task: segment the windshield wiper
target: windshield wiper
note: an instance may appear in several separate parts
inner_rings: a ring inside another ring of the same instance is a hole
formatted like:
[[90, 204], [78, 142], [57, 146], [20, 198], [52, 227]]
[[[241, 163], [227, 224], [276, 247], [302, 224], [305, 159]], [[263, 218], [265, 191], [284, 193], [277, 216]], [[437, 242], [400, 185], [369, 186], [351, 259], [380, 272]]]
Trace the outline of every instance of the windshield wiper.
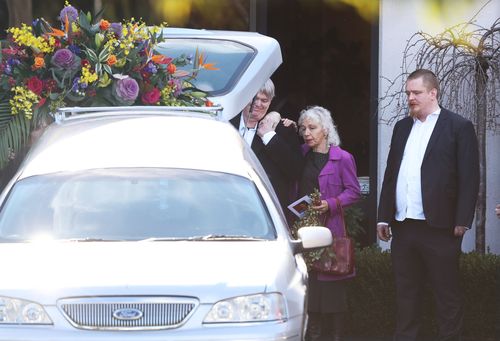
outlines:
[[247, 240], [257, 241], [264, 240], [266, 239], [242, 235], [233, 235], [211, 234], [207, 234], [209, 235], [197, 236], [185, 237], [181, 238], [177, 237], [153, 237], [140, 240], [141, 242], [164, 241], [198, 241], [221, 240]]
[[210, 234], [208, 235], [191, 237], [187, 239], [190, 240], [240, 240], [265, 240], [262, 238], [258, 238], [246, 235], [232, 235], [214, 234]]
[[109, 239], [97, 238], [87, 237], [85, 238], [78, 238], [60, 239], [56, 239], [56, 241], [71, 242], [109, 242], [122, 241], [124, 240]]
[[186, 238], [172, 237], [150, 237], [145, 239], [139, 240], [139, 242], [146, 242], [163, 241], [179, 241], [186, 240]]

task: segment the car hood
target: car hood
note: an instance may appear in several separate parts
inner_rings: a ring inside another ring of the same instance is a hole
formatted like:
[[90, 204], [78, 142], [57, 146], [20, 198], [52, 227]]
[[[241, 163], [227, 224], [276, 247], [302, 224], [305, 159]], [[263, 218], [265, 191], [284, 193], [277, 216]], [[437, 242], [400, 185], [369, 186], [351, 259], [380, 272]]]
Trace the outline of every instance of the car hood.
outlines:
[[2, 262], [2, 279], [0, 283], [0, 294], [34, 301], [45, 304], [53, 304], [58, 298], [76, 296], [137, 295], [173, 295], [197, 297], [201, 303], [212, 303], [223, 298], [274, 290], [266, 285], [289, 283], [295, 265], [288, 244], [282, 241], [163, 241], [161, 242], [62, 242], [40, 243], [18, 243], [0, 244], [0, 259], [7, 260]]

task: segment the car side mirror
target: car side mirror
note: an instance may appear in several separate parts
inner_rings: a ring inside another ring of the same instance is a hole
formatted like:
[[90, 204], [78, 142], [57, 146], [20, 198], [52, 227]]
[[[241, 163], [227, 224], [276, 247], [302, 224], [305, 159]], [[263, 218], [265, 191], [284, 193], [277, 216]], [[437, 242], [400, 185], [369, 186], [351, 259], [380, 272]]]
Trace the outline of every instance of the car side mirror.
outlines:
[[298, 253], [305, 251], [328, 246], [332, 244], [333, 240], [332, 233], [328, 228], [321, 226], [306, 226], [298, 229], [297, 233], [298, 235], [300, 246], [296, 251]]

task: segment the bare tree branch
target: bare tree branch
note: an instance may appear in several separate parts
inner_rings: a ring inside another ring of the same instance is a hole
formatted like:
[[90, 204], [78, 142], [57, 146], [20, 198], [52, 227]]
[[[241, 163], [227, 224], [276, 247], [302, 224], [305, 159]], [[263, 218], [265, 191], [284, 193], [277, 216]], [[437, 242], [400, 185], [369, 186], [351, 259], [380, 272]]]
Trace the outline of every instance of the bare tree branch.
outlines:
[[478, 138], [480, 169], [480, 179], [479, 192], [476, 210], [476, 251], [485, 253], [486, 163], [486, 130], [498, 133], [500, 125], [500, 114], [497, 109], [500, 104], [500, 18], [496, 19], [493, 25], [489, 28], [482, 27], [472, 22], [477, 14], [469, 22], [453, 26], [441, 33], [433, 36], [423, 32], [418, 32], [412, 35], [404, 49], [400, 74], [394, 79], [381, 78], [389, 83], [386, 92], [379, 100], [380, 104], [379, 117], [381, 123], [391, 124], [407, 115], [407, 100], [405, 92], [405, 84], [406, 76], [413, 70], [423, 68], [432, 70], [440, 80], [441, 85], [440, 94], [440, 105], [460, 114], [474, 122]]

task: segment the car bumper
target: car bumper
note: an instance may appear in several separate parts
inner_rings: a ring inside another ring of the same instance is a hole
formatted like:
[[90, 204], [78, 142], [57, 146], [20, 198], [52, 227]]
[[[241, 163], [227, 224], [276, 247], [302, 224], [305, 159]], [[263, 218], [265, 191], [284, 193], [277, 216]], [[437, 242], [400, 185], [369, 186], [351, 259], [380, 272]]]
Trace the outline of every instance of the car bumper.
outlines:
[[194, 329], [186, 329], [182, 327], [167, 330], [145, 331], [103, 331], [81, 330], [68, 325], [34, 326], [4, 325], [0, 327], [0, 341], [77, 341], [81, 340], [110, 341], [131, 341], [135, 340], [148, 341], [215, 341], [275, 341], [279, 340], [302, 341], [302, 318], [295, 318], [282, 323], [254, 323], [219, 325], [209, 325]]

